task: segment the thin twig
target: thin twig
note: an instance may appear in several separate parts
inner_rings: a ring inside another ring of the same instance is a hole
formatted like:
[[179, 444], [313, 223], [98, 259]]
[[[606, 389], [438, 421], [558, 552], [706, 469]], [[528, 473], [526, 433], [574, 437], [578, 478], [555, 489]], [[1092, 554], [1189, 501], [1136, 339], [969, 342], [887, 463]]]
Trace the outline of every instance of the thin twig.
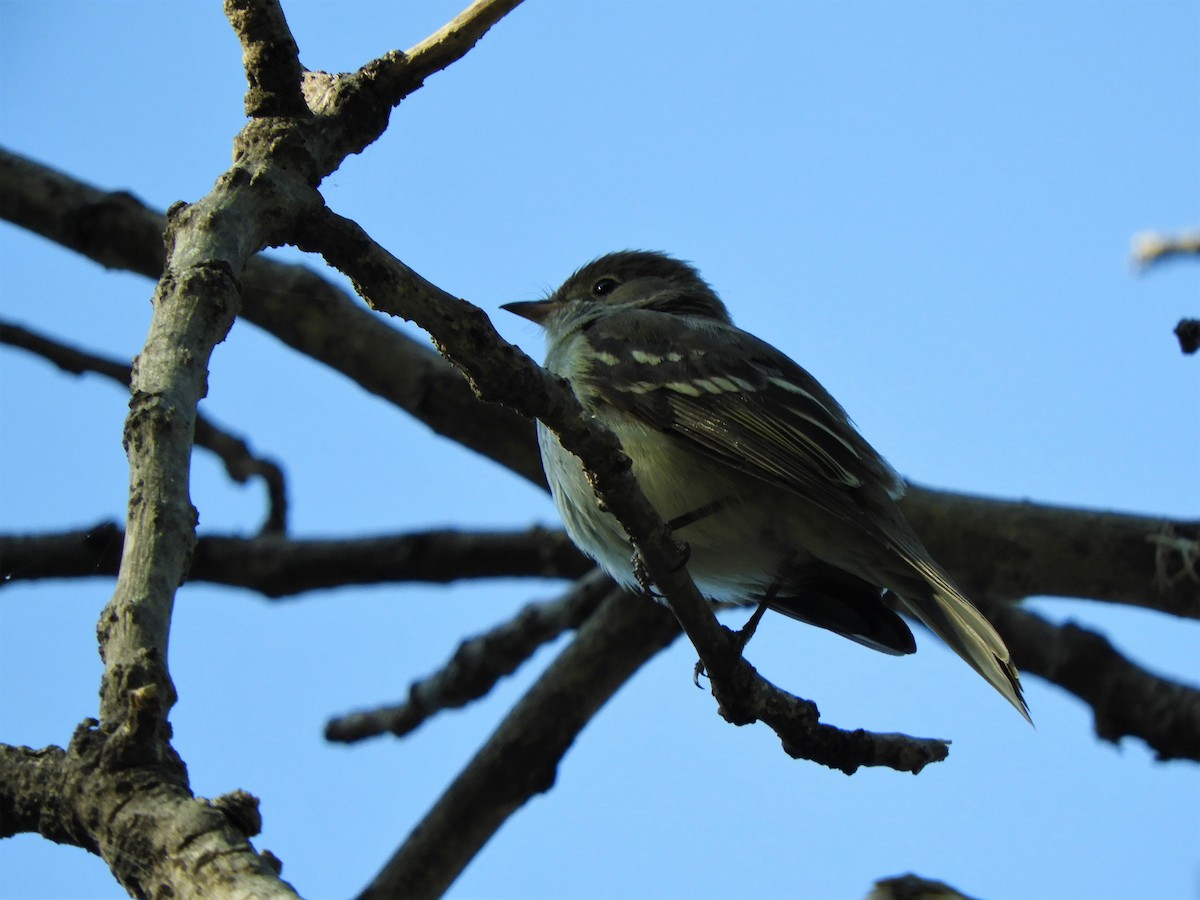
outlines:
[[519, 5], [522, 0], [478, 0], [452, 21], [408, 50], [406, 54], [410, 66], [427, 75], [442, 70], [463, 56], [484, 36], [489, 29]]
[[[282, 469], [272, 460], [254, 455], [244, 440], [222, 429], [198, 411], [195, 426], [195, 444], [212, 452], [220, 459], [229, 477], [242, 485], [252, 477], [260, 477], [268, 490], [268, 514], [260, 530], [260, 534], [281, 534], [286, 532], [288, 507], [286, 481]], [[129, 390], [132, 367], [119, 361], [83, 351], [19, 326], [0, 321], [0, 343], [24, 349], [49, 361], [62, 370], [76, 375], [90, 372], [102, 375]]]
[[1200, 257], [1200, 231], [1186, 231], [1175, 235], [1168, 235], [1152, 232], [1144, 232], [1133, 236], [1131, 253], [1134, 264], [1141, 270], [1166, 260], [1184, 257]]
[[512, 619], [480, 635], [463, 641], [446, 665], [431, 675], [411, 684], [406, 703], [340, 716], [327, 723], [325, 735], [328, 740], [348, 743], [388, 733], [400, 736], [408, 735], [431, 717], [442, 710], [462, 707], [487, 695], [500, 679], [512, 673], [540, 647], [554, 640], [565, 631], [579, 628], [612, 590], [612, 581], [594, 569], [563, 596], [553, 601], [529, 604]]

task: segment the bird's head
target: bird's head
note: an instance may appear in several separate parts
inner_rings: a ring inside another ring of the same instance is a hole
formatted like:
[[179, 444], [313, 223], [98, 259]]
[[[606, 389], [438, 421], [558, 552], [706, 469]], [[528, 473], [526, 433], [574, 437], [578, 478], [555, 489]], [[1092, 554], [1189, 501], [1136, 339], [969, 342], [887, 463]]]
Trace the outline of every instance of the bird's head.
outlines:
[[646, 310], [672, 315], [710, 319], [729, 324], [730, 318], [722, 301], [691, 265], [662, 253], [647, 251], [622, 251], [603, 256], [582, 267], [545, 299], [504, 304], [501, 308], [544, 326], [551, 335], [581, 328], [603, 316], [625, 311]]

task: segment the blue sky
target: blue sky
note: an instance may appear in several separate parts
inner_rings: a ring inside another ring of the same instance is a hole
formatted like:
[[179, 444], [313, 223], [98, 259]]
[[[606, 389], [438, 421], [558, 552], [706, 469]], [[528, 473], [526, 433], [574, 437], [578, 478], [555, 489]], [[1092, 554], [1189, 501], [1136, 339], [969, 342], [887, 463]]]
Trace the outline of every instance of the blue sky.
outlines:
[[[494, 313], [501, 331], [540, 359], [541, 335], [497, 306], [541, 294], [594, 255], [631, 246], [667, 250], [697, 264], [743, 326], [773, 341], [820, 378], [903, 475], [928, 486], [1077, 506], [1194, 519], [1200, 499], [1197, 359], [1180, 356], [1170, 329], [1197, 310], [1195, 264], [1135, 274], [1127, 258], [1133, 233], [1200, 225], [1200, 4], [1157, 2], [529, 2], [395, 111], [391, 131], [325, 182], [326, 199], [427, 278]], [[748, 654], [767, 678], [817, 703], [832, 723], [953, 739], [951, 758], [916, 777], [878, 770], [849, 777], [788, 759], [766, 728], [731, 729], [690, 681], [694, 653], [681, 644], [648, 665], [588, 727], [561, 767], [557, 786], [511, 819], [452, 889], [452, 897], [861, 897], [875, 878], [914, 870], [983, 897], [1200, 897], [1200, 789], [1194, 765], [1156, 763], [1140, 743], [1097, 744], [1087, 709], [1058, 689], [1028, 678], [1034, 732], [949, 652], [921, 633], [917, 656], [895, 660], [778, 617], [764, 622]], [[321, 593], [282, 603], [200, 585], [179, 591], [170, 660], [180, 699], [171, 719], [196, 792], [210, 797], [240, 787], [263, 798], [264, 846], [306, 897], [346, 897], [368, 880], [558, 647], [545, 650], [480, 705], [438, 718], [407, 739], [331, 748], [320, 735], [328, 716], [401, 698], [411, 680], [439, 667], [459, 641], [562, 589], [554, 583], [492, 582], [446, 588], [395, 586]], [[243, 122], [240, 50], [216, 3], [0, 2], [0, 144], [105, 188], [129, 190], [157, 208], [202, 196], [229, 163], [232, 137]], [[215, 354], [206, 412], [287, 467], [295, 534], [348, 536], [438, 526], [515, 527], [556, 521], [547, 497], [240, 321]], [[0, 353], [0, 530], [73, 528], [123, 516], [127, 473], [120, 441], [126, 398], [98, 378], [74, 379], [14, 350]], [[100, 672], [93, 630], [112, 583], [95, 579], [5, 587], [0, 600], [0, 741], [65, 744], [76, 722], [94, 713]], [[125, 360], [144, 342], [152, 286], [0, 225], [4, 317]], [[364, 3], [285, 3], [306, 66], [341, 71], [419, 40], [459, 11], [454, 2]], [[1032, 604], [1049, 618], [1094, 626], [1151, 670], [1200, 683], [1197, 623], [1082, 601], [1042, 598]], [[26, 835], [0, 844], [2, 897], [123, 897], [100, 859]], [[252, 533], [262, 518], [261, 488], [232, 486], [209, 456], [196, 452], [192, 492], [203, 531]]]

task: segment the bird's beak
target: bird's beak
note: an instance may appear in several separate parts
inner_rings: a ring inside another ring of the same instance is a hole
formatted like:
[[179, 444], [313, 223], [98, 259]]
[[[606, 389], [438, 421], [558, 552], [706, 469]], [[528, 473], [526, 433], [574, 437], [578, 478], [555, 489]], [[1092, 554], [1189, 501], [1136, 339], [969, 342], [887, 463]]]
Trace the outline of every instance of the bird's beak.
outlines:
[[537, 300], [535, 301], [521, 301], [502, 304], [500, 308], [504, 310], [515, 314], [538, 324], [542, 324], [553, 309], [555, 305], [551, 300]]

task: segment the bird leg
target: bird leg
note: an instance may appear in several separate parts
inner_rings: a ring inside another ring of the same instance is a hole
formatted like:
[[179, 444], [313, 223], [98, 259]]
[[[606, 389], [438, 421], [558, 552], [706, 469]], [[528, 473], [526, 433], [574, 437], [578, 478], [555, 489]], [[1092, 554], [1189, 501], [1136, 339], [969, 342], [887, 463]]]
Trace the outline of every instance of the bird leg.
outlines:
[[[738, 655], [743, 655], [745, 647], [756, 631], [760, 621], [769, 607], [770, 602], [778, 592], [778, 585], [772, 585], [767, 591], [759, 602], [755, 610], [742, 628], [733, 634], [733, 645]], [[705, 668], [702, 660], [698, 660], [694, 669], [693, 683], [699, 688], [699, 678], [705, 674]]]
[[756, 631], [759, 623], [767, 610], [769, 602], [775, 592], [773, 588], [758, 604], [756, 609], [746, 623], [735, 635], [735, 642], [739, 654], [743, 652], [745, 647]]
[[668, 527], [674, 532], [703, 519], [717, 512], [725, 506], [726, 500], [718, 499], [672, 519], [667, 522]]

